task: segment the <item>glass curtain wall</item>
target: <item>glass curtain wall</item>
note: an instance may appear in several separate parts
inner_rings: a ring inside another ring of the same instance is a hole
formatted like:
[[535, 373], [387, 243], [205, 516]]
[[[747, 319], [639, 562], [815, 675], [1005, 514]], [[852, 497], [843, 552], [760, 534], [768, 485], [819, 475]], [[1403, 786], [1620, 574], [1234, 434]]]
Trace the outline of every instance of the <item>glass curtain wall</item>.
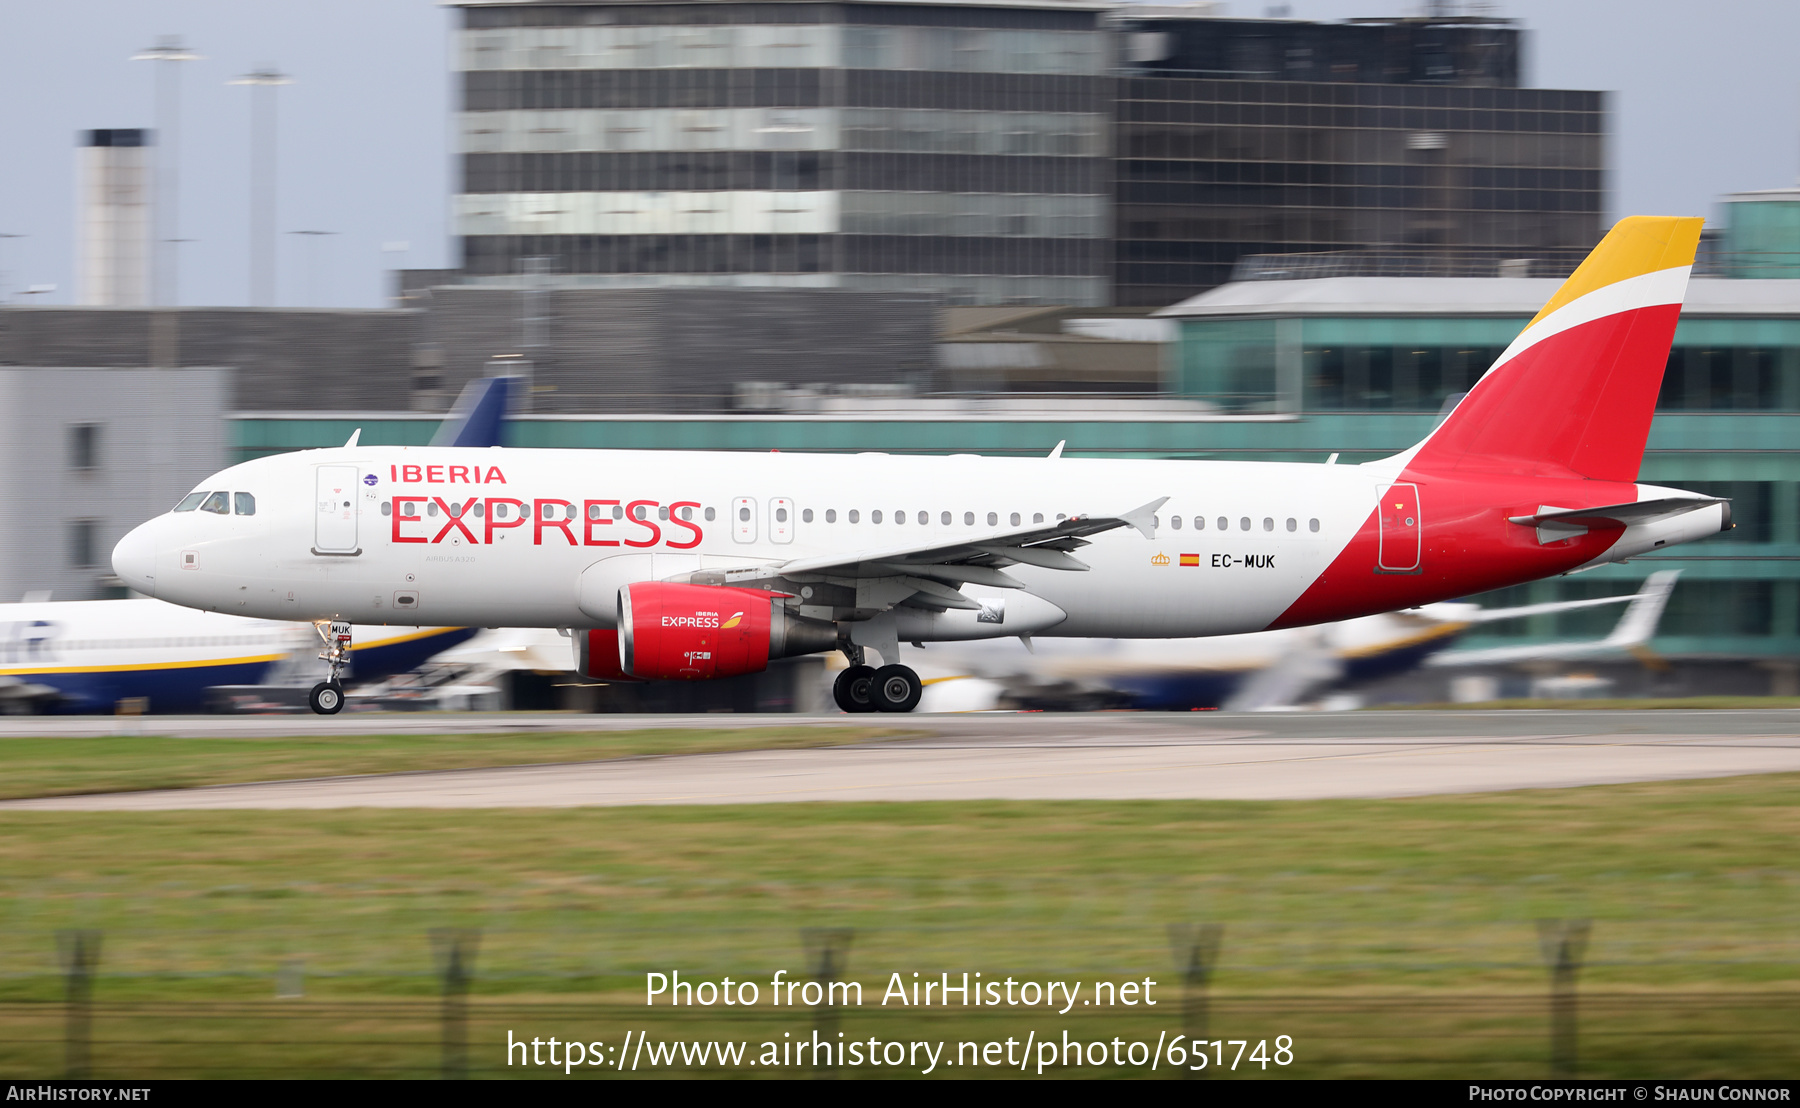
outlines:
[[1535, 258], [1575, 264], [1600, 237], [1605, 191], [1603, 144], [1607, 116], [1603, 93], [1515, 88], [1156, 78], [1121, 79], [1117, 128], [1117, 294], [1120, 305], [1164, 306], [1228, 281], [1237, 260], [1246, 255], [1361, 250], [1428, 253], [1492, 259]]
[[[1290, 350], [1277, 342], [1277, 320], [1186, 320], [1182, 322], [1178, 388], [1182, 393], [1207, 400], [1225, 411], [1276, 411], [1281, 356], [1298, 357], [1302, 396], [1284, 406], [1297, 410], [1435, 412], [1450, 396], [1467, 391], [1525, 326], [1526, 318], [1368, 317], [1285, 320], [1301, 337]], [[1657, 403], [1658, 411], [1800, 411], [1800, 320], [1689, 319], [1679, 322]]]

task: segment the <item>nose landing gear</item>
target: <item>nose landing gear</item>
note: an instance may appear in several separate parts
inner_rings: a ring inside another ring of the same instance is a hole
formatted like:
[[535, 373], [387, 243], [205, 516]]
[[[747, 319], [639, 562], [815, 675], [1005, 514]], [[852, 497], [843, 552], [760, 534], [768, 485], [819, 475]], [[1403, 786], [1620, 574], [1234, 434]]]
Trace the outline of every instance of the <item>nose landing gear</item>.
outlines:
[[326, 647], [318, 656], [329, 664], [330, 672], [328, 679], [315, 685], [309, 692], [308, 704], [315, 713], [325, 715], [336, 714], [342, 710], [344, 699], [343, 689], [338, 670], [349, 662], [352, 645], [351, 623], [343, 621], [318, 621], [314, 625]]

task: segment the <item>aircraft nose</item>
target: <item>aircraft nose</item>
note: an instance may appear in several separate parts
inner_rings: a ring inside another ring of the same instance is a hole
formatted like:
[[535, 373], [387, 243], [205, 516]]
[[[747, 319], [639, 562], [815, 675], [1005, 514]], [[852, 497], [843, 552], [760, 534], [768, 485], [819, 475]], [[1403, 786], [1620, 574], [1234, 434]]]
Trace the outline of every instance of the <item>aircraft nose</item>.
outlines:
[[155, 596], [155, 561], [156, 547], [153, 522], [139, 525], [119, 541], [112, 554], [113, 571], [125, 585], [145, 595]]

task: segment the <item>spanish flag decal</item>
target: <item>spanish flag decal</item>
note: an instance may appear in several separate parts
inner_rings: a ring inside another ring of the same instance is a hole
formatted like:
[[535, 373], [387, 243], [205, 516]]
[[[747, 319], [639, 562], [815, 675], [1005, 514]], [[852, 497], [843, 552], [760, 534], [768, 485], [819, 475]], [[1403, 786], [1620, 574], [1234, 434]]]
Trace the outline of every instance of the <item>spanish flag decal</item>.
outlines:
[[721, 625], [721, 629], [730, 629], [736, 627], [741, 621], [744, 613], [741, 611], [735, 613], [730, 617]]
[[1200, 556], [1195, 553], [1184, 553], [1180, 555], [1180, 566], [1185, 567], [1198, 567], [1200, 564]]

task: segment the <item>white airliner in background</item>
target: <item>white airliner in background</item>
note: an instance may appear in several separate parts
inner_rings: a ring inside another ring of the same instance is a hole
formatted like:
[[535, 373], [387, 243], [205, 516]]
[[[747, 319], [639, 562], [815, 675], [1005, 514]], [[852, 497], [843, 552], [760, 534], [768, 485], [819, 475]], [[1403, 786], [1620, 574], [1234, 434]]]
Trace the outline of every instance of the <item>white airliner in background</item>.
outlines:
[[[1421, 443], [1389, 459], [1353, 466], [1245, 462], [368, 447], [356, 445], [256, 459], [217, 473], [172, 511], [141, 525], [116, 546], [113, 567], [132, 588], [181, 605], [260, 618], [333, 621], [340, 640], [353, 621], [576, 628], [581, 671], [593, 677], [692, 680], [759, 671], [773, 658], [841, 649], [851, 663], [834, 690], [845, 710], [911, 711], [922, 693], [917, 673], [898, 663], [897, 644], [1016, 637], [1188, 638], [1314, 625], [1439, 602], [1615, 561], [1714, 534], [1732, 525], [1723, 499], [1635, 482], [1702, 221], [1636, 216], [1619, 223], [1453, 411]], [[268, 508], [252, 518], [195, 511], [209, 498], [246, 492]]]
[[[1001, 649], [998, 644], [956, 644], [927, 651], [920, 667], [927, 686], [922, 706], [934, 710], [979, 710], [1006, 705], [1040, 707], [1088, 705], [1157, 710], [1256, 710], [1293, 706], [1331, 691], [1358, 686], [1423, 666], [1449, 668], [1534, 662], [1628, 658], [1647, 647], [1681, 571], [1654, 572], [1636, 594], [1488, 609], [1470, 603], [1448, 602], [1329, 624], [1213, 638], [1174, 640], [1043, 639], [1025, 648]], [[1528, 644], [1479, 650], [1447, 650], [1464, 634], [1477, 627], [1544, 614], [1621, 604], [1627, 607], [1612, 632], [1602, 639]]]
[[[297, 676], [319, 668], [306, 665], [322, 644], [312, 624], [255, 619], [196, 610], [155, 600], [59, 601], [27, 599], [23, 604], [0, 604], [0, 710], [15, 712], [95, 713], [114, 711], [120, 701], [135, 701], [151, 712], [194, 712], [205, 708], [210, 687], [260, 685], [292, 664]], [[372, 681], [415, 668], [438, 652], [471, 638], [474, 629], [453, 627], [373, 626], [354, 632], [349, 677]], [[519, 378], [496, 377], [471, 380], [433, 436], [435, 446], [486, 446], [500, 443], [510, 393]], [[258, 507], [254, 495], [209, 498], [198, 507], [214, 514], [253, 517]]]
[[[220, 685], [259, 685], [285, 663], [314, 656], [323, 645], [311, 624], [249, 618], [195, 610], [152, 599], [102, 601], [36, 602], [0, 605], [0, 704], [9, 710], [60, 713], [113, 712], [120, 700], [139, 700], [151, 712], [196, 712], [205, 709], [208, 689]], [[357, 627], [347, 676], [370, 681], [415, 668], [435, 654], [470, 638], [475, 629], [450, 627]]]

